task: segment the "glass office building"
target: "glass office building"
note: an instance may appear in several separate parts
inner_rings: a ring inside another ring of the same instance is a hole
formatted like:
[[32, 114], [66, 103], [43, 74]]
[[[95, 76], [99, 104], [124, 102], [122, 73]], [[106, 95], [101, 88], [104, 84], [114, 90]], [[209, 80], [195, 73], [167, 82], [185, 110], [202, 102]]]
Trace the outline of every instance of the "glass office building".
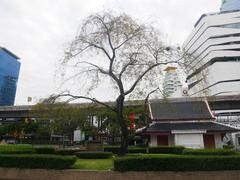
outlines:
[[19, 57], [18, 57], [8, 50], [6, 48], [0, 47], [0, 106], [10, 105], [14, 105], [15, 98], [19, 73], [20, 67]]
[[240, 10], [240, 0], [222, 0], [222, 5], [220, 10], [222, 11], [220, 12], [233, 11]]

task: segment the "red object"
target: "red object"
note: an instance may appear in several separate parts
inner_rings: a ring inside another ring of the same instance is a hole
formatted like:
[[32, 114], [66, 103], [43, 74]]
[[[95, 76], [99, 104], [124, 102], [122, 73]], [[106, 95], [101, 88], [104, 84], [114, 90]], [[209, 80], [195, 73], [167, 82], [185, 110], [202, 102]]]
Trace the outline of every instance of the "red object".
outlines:
[[203, 137], [204, 143], [204, 147], [207, 148], [213, 148], [211, 149], [215, 148], [215, 142], [214, 135], [212, 134], [204, 134]]
[[136, 125], [134, 124], [130, 124], [130, 129], [135, 129]]
[[136, 115], [134, 114], [130, 114], [129, 117], [130, 121], [135, 121], [136, 117]]
[[168, 146], [168, 136], [166, 135], [159, 135], [161, 136], [157, 136], [157, 144], [161, 146]]

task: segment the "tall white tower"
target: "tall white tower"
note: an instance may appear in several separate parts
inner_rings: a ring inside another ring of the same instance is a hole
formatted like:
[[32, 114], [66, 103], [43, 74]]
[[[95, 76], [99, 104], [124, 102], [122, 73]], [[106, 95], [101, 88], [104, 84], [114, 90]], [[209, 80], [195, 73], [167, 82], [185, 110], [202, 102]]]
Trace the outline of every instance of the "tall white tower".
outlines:
[[165, 78], [164, 77], [163, 87], [164, 95], [166, 96], [170, 96], [180, 88], [181, 86], [182, 85], [180, 80], [178, 76], [177, 69], [178, 68], [170, 66], [168, 67], [163, 71], [166, 71]]

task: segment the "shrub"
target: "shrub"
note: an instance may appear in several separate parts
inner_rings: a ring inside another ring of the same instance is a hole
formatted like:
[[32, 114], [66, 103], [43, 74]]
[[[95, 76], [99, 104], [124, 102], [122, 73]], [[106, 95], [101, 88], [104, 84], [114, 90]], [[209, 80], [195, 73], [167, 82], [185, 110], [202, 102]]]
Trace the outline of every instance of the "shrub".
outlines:
[[36, 152], [39, 154], [54, 154], [55, 152], [55, 148], [50, 146], [44, 146], [40, 147], [35, 147]]
[[[147, 149], [143, 147], [137, 147], [133, 146], [131, 147], [132, 146], [128, 147], [128, 153], [146, 153], [147, 151]], [[120, 147], [118, 146], [105, 146], [104, 148], [104, 152], [112, 152], [114, 154], [119, 154], [120, 152]]]
[[146, 153], [147, 151], [147, 149], [142, 147], [129, 147], [128, 149], [128, 153]]
[[223, 145], [223, 149], [234, 149], [234, 146], [232, 145]]
[[117, 171], [204, 171], [227, 170], [240, 170], [239, 162], [240, 160], [240, 156], [194, 156], [174, 155], [159, 155], [158, 157], [150, 156], [135, 156], [122, 158], [118, 158], [114, 159], [114, 169]]
[[75, 163], [76, 159], [76, 157], [74, 156], [68, 156], [48, 155], [28, 154], [23, 154], [11, 155], [3, 154], [5, 155], [0, 155], [0, 167], [9, 167], [20, 168], [24, 168], [37, 169], [35, 168], [44, 169], [64, 169], [71, 168], [71, 166]]
[[36, 153], [35, 149], [30, 145], [0, 145], [0, 154], [31, 154]]
[[76, 153], [76, 156], [81, 159], [104, 159], [111, 158], [113, 154], [110, 152], [91, 152], [87, 151], [89, 152], [80, 152]]
[[153, 153], [168, 154], [182, 154], [184, 149], [186, 149], [182, 146], [157, 146], [155, 147], [149, 147], [149, 153]]
[[105, 146], [104, 148], [104, 152], [112, 152], [114, 154], [119, 154], [120, 150], [120, 147], [118, 146]]
[[57, 149], [56, 151], [55, 149], [55, 154], [62, 155], [75, 155], [76, 153], [82, 151], [79, 149]]
[[[22, 139], [21, 142], [23, 144], [29, 144], [33, 145], [31, 144], [38, 145], [58, 145], [63, 144], [63, 142], [62, 141], [57, 141], [43, 140], [35, 139], [37, 140], [30, 140]], [[64, 142], [66, 144], [68, 144], [68, 142]]]
[[183, 154], [188, 155], [234, 155], [237, 153], [233, 150], [229, 149], [185, 149], [183, 152]]

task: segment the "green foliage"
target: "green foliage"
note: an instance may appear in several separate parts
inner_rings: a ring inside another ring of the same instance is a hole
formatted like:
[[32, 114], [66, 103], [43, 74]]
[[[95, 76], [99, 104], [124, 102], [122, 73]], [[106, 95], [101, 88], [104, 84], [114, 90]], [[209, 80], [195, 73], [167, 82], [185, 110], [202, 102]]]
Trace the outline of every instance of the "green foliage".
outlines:
[[223, 149], [234, 149], [234, 146], [232, 145], [223, 145]]
[[32, 122], [27, 123], [23, 122], [16, 122], [18, 123], [13, 123], [0, 125], [0, 137], [5, 138], [2, 136], [6, 135], [11, 136], [13, 138], [18, 139], [25, 134], [29, 134], [34, 133], [37, 131], [38, 127], [38, 123]]
[[109, 170], [113, 169], [113, 161], [110, 157], [109, 159], [78, 159], [74, 165], [73, 166], [74, 169], [89, 170]]
[[168, 154], [182, 154], [184, 149], [186, 149], [182, 146], [157, 146], [155, 147], [149, 147], [149, 153], [153, 153]]
[[0, 145], [0, 154], [31, 154], [36, 153], [35, 149], [30, 145]]
[[39, 125], [36, 131], [36, 138], [39, 139], [50, 139], [52, 127], [51, 126], [49, 123], [43, 123], [39, 124]]
[[62, 155], [75, 155], [76, 153], [82, 151], [79, 149], [57, 149], [56, 151], [55, 149], [55, 154]]
[[117, 171], [206, 171], [227, 170], [240, 170], [239, 161], [240, 163], [240, 156], [194, 156], [174, 155], [161, 155], [157, 156], [136, 156], [121, 158], [114, 159], [114, 169]]
[[36, 133], [37, 129], [38, 131], [39, 125], [40, 124], [33, 122], [29, 122], [31, 123], [23, 123], [23, 129], [24, 133], [28, 134], [32, 133]]
[[112, 152], [114, 154], [119, 154], [120, 150], [120, 147], [118, 146], [104, 146], [104, 152]]
[[40, 122], [44, 122], [43, 125], [45, 125], [47, 130], [47, 132], [46, 133], [44, 128], [39, 132], [40, 136], [41, 134], [45, 134], [53, 131], [57, 134], [66, 135], [70, 137], [72, 136], [72, 132], [78, 127], [79, 127], [83, 130], [85, 128], [83, 128], [87, 118], [87, 112], [85, 108], [76, 107], [65, 103], [61, 103], [49, 104], [47, 102], [43, 101], [43, 102], [36, 105], [35, 105], [33, 109], [33, 113], [35, 117], [39, 117], [37, 120]]
[[43, 169], [66, 169], [71, 168], [71, 167], [75, 162], [77, 158], [74, 156], [65, 156], [51, 155], [47, 155], [27, 154], [15, 154], [9, 155], [3, 154], [5, 155], [0, 155], [0, 167], [8, 167], [21, 168], [25, 168], [36, 169], [34, 168]]
[[[141, 147], [136, 147], [132, 146], [131, 148], [131, 145], [128, 149], [128, 153], [145, 153], [147, 152], [147, 148]], [[119, 154], [120, 152], [120, 146], [105, 146], [104, 148], [104, 152], [112, 152], [114, 154]]]
[[36, 147], [34, 148], [38, 154], [55, 154], [55, 148], [51, 146], [39, 146], [41, 147]]
[[185, 149], [183, 152], [183, 154], [188, 155], [217, 155], [215, 156], [222, 155], [234, 155], [237, 153], [233, 150], [229, 149]]
[[76, 153], [76, 156], [81, 159], [104, 159], [111, 158], [113, 154], [110, 152], [91, 152], [87, 151], [89, 152], [80, 152]]
[[147, 153], [147, 148], [141, 147], [129, 147], [128, 149], [128, 153]]
[[20, 143], [25, 144], [32, 144], [36, 145], [34, 144], [39, 145], [58, 145], [64, 143], [61, 141], [57, 141], [43, 140], [39, 139], [29, 140], [24, 139], [20, 141], [22, 142]]

